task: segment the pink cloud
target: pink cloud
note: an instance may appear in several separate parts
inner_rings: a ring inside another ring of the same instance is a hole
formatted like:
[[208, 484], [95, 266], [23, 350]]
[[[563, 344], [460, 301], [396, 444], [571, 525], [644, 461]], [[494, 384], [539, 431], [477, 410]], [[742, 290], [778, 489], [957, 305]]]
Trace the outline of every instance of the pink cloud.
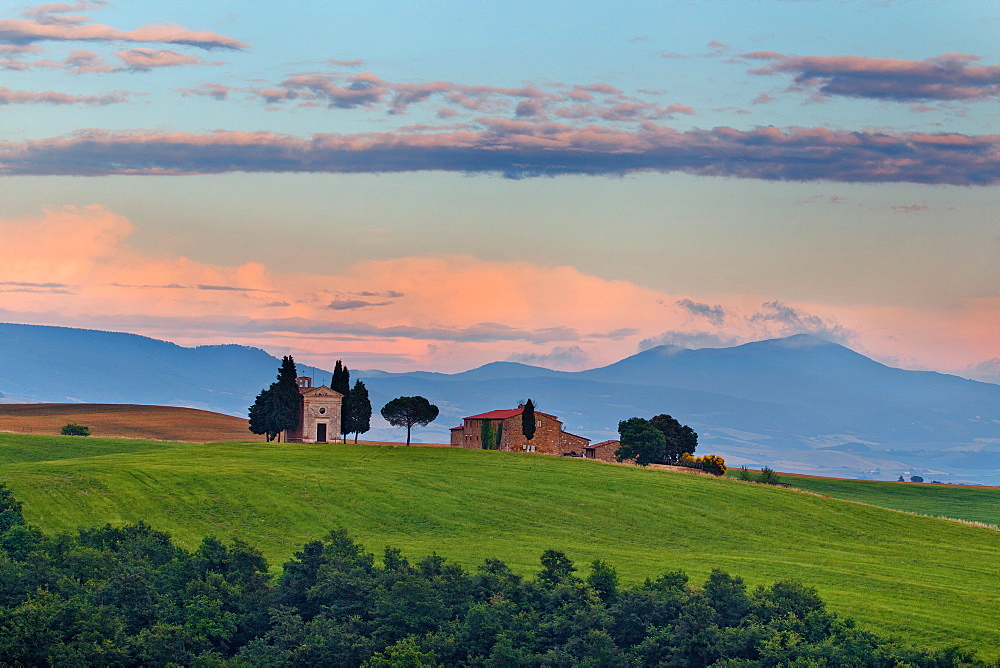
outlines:
[[959, 53], [948, 53], [921, 61], [853, 56], [788, 56], [767, 52], [756, 52], [743, 55], [748, 58], [775, 60], [773, 64], [749, 71], [753, 74], [763, 75], [794, 74], [795, 88], [814, 92], [824, 96], [840, 96], [908, 101], [923, 100], [949, 100], [980, 101], [1000, 96], [1000, 65], [978, 66], [979, 56]]
[[578, 85], [574, 86], [574, 90], [607, 95], [619, 95], [623, 93], [621, 90], [606, 83], [594, 83], [596, 84], [582, 85]]
[[478, 121], [479, 128], [348, 135], [320, 134], [307, 138], [263, 132], [217, 131], [209, 134], [87, 131], [65, 137], [0, 143], [0, 172], [8, 174], [187, 174], [235, 172], [390, 172], [436, 170], [500, 174], [510, 177], [569, 174], [609, 175], [645, 171], [680, 171], [696, 175], [796, 181], [891, 182], [988, 185], [1000, 182], [996, 156], [1000, 148], [1000, 135], [850, 132], [816, 128], [790, 128], [762, 127], [747, 131], [726, 127], [683, 132], [645, 122], [638, 131], [594, 125], [578, 126], [534, 119], [483, 118]]
[[80, 0], [75, 3], [49, 3], [27, 8], [21, 11], [21, 15], [43, 22], [80, 22], [86, 20], [86, 17], [73, 17], [63, 16], [64, 14], [80, 12], [103, 8], [108, 4], [107, 0]]
[[147, 25], [131, 30], [122, 30], [100, 24], [84, 24], [74, 21], [47, 21], [39, 19], [2, 19], [0, 23], [0, 43], [23, 45], [44, 41], [85, 41], [146, 42], [192, 46], [205, 49], [245, 49], [248, 45], [235, 39], [209, 31], [193, 31], [179, 25]]
[[[172, 50], [162, 49], [136, 48], [118, 51], [114, 54], [123, 62], [123, 69], [137, 72], [142, 71], [148, 71], [154, 68], [179, 66], [200, 65], [210, 64], [196, 55], [182, 54]], [[222, 62], [215, 62], [211, 64], [218, 65]]]
[[711, 40], [707, 45], [712, 55], [719, 56], [725, 55], [731, 52], [734, 48], [727, 44], [718, 40]]
[[270, 105], [285, 100], [322, 100], [328, 103], [330, 107], [347, 108], [362, 106], [370, 106], [384, 101], [390, 92], [388, 87], [376, 76], [370, 73], [361, 73], [348, 78], [344, 85], [338, 85], [334, 77], [323, 75], [304, 75], [292, 77], [283, 81], [280, 88], [263, 90], [259, 92]]
[[741, 57], [746, 59], [765, 60], [769, 60], [782, 59], [787, 58], [783, 54], [771, 51], [756, 51], [742, 54]]
[[178, 89], [182, 96], [199, 96], [210, 97], [216, 100], [221, 101], [228, 99], [230, 93], [237, 89], [224, 85], [212, 83], [205, 83], [193, 89]]
[[[330, 108], [345, 109], [363, 108], [370, 109], [382, 108], [388, 114], [405, 114], [411, 106], [431, 101], [438, 105], [442, 100], [450, 105], [448, 116], [460, 113], [456, 107], [469, 111], [496, 114], [508, 112], [514, 117], [543, 119], [551, 105], [571, 103], [554, 110], [555, 114], [564, 118], [617, 120], [621, 121], [665, 118], [674, 113], [693, 113], [690, 107], [678, 103], [666, 108], [654, 103], [626, 96], [620, 89], [602, 82], [574, 86], [568, 90], [565, 84], [553, 83], [541, 87], [530, 84], [514, 88], [480, 85], [468, 85], [445, 81], [418, 83], [389, 82], [370, 72], [351, 74], [340, 72], [313, 72], [288, 77], [276, 86], [252, 90], [271, 106], [293, 101], [299, 106], [324, 104]], [[596, 95], [605, 96], [599, 103], [594, 100]]]
[[931, 208], [925, 200], [915, 204], [893, 206], [889, 207], [896, 212], [908, 214], [919, 213], [926, 211]]
[[43, 48], [37, 45], [31, 44], [0, 44], [0, 55], [4, 55], [8, 56], [42, 52]]
[[80, 49], [75, 49], [69, 53], [63, 64], [68, 68], [76, 72], [108, 72], [113, 70], [100, 55], [93, 51]]
[[640, 341], [670, 336], [670, 341], [693, 344], [717, 342], [737, 343], [804, 331], [845, 338], [868, 353], [905, 355], [928, 365], [953, 364], [956, 369], [997, 355], [1000, 299], [980, 299], [941, 311], [919, 308], [849, 307], [802, 303], [742, 294], [678, 295], [586, 274], [573, 267], [487, 261], [468, 256], [402, 257], [360, 262], [330, 274], [280, 274], [257, 262], [223, 267], [165, 253], [149, 254], [130, 243], [136, 228], [129, 220], [100, 206], [54, 208], [37, 216], [0, 220], [7, 258], [0, 266], [0, 289], [5, 291], [0, 317], [7, 321], [121, 329], [191, 344], [238, 342], [294, 353], [304, 361], [324, 361], [333, 348], [346, 358], [389, 357], [399, 370], [417, 365], [457, 370], [504, 358], [543, 359], [561, 352], [563, 361], [597, 365], [634, 353]]
[[0, 87], [0, 105], [17, 104], [35, 104], [68, 105], [76, 104], [88, 106], [102, 106], [130, 102], [129, 97], [134, 94], [125, 91], [117, 91], [102, 95], [73, 95], [51, 91], [37, 92], [12, 90], [5, 87]]
[[531, 117], [543, 115], [544, 108], [542, 104], [536, 100], [523, 100], [517, 104], [515, 111], [516, 117]]

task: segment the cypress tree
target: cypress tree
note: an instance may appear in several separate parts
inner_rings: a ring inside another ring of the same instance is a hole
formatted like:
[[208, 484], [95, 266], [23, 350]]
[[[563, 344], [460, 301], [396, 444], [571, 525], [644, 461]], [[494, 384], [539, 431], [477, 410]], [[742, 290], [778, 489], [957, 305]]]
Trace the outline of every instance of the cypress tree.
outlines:
[[343, 404], [343, 419], [346, 424], [344, 433], [355, 433], [354, 443], [357, 443], [358, 435], [369, 431], [372, 408], [367, 389], [363, 381], [357, 380]]
[[522, 413], [522, 433], [529, 444], [535, 433], [536, 427], [535, 407], [532, 400], [529, 398], [524, 405]]
[[278, 430], [274, 429], [273, 400], [273, 391], [274, 383], [270, 388], [262, 390], [257, 396], [254, 403], [249, 409], [249, 429], [252, 433], [265, 435], [266, 441], [270, 442], [277, 436]]
[[278, 374], [276, 383], [272, 385], [274, 421], [275, 431], [287, 431], [296, 429], [299, 425], [302, 399], [298, 386], [296, 364], [291, 356], [284, 356]]
[[352, 431], [348, 416], [349, 411], [350, 383], [350, 375], [348, 367], [339, 359], [335, 365], [331, 382], [331, 388], [343, 395], [343, 400], [341, 412], [341, 425], [339, 425], [340, 433], [344, 436]]
[[342, 374], [343, 369], [341, 360], [337, 360], [334, 369], [332, 373], [332, 377], [330, 385], [330, 388], [336, 390], [340, 381]]

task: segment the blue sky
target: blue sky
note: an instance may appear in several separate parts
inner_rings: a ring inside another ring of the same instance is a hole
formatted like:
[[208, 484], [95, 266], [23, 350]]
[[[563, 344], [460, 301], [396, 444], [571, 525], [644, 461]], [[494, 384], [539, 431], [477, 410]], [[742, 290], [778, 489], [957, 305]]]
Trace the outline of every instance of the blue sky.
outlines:
[[573, 369], [602, 364], [657, 343], [723, 345], [806, 331], [829, 337], [891, 364], [959, 371], [1000, 356], [997, 100], [1000, 96], [1000, 10], [984, 2], [721, 1], [713, 2], [270, 3], [84, 2], [15, 7], [0, 14], [0, 107], [5, 131], [0, 149], [0, 234], [17, 253], [0, 272], [0, 315], [4, 320], [134, 331], [188, 344], [238, 342], [328, 365], [341, 356], [357, 367], [459, 369], [502, 358]]

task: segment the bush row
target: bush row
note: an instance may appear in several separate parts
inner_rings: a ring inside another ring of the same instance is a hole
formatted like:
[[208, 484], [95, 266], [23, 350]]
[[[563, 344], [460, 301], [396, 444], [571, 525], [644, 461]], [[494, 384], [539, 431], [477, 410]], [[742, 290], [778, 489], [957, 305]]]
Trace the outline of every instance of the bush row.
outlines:
[[77, 530], [75, 534], [49, 536], [24, 523], [20, 505], [0, 484], [0, 656], [5, 665], [198, 666], [801, 666], [974, 666], [973, 656], [960, 650], [922, 651], [882, 639], [829, 612], [814, 589], [787, 580], [749, 590], [741, 579], [716, 569], [700, 587], [691, 586], [683, 572], [668, 572], [636, 586], [622, 586], [612, 565], [595, 560], [584, 578], [563, 552], [544, 551], [536, 576], [524, 578], [496, 559], [488, 559], [471, 572], [435, 554], [411, 563], [400, 551], [386, 547], [380, 562], [340, 529], [304, 546], [273, 581], [261, 553], [239, 540], [226, 544], [208, 537], [192, 552], [174, 546], [169, 535], [142, 524]]

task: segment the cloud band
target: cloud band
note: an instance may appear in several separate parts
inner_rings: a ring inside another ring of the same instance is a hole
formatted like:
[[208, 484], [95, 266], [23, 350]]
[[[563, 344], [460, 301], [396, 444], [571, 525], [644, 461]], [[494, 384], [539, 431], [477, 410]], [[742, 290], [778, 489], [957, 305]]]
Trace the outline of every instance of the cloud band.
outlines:
[[515, 178], [569, 174], [612, 175], [652, 171], [787, 181], [896, 182], [962, 185], [994, 185], [1000, 181], [1000, 135], [852, 132], [813, 128], [778, 129], [770, 126], [743, 131], [727, 127], [682, 132], [648, 123], [639, 131], [488, 119], [477, 129], [431, 133], [393, 133], [350, 135], [317, 134], [307, 138], [263, 132], [218, 131], [212, 134], [90, 131], [50, 139], [0, 143], [0, 173], [8, 175], [110, 175], [114, 174], [175, 175], [251, 172], [383, 173], [434, 170], [473, 173], [493, 173]]

